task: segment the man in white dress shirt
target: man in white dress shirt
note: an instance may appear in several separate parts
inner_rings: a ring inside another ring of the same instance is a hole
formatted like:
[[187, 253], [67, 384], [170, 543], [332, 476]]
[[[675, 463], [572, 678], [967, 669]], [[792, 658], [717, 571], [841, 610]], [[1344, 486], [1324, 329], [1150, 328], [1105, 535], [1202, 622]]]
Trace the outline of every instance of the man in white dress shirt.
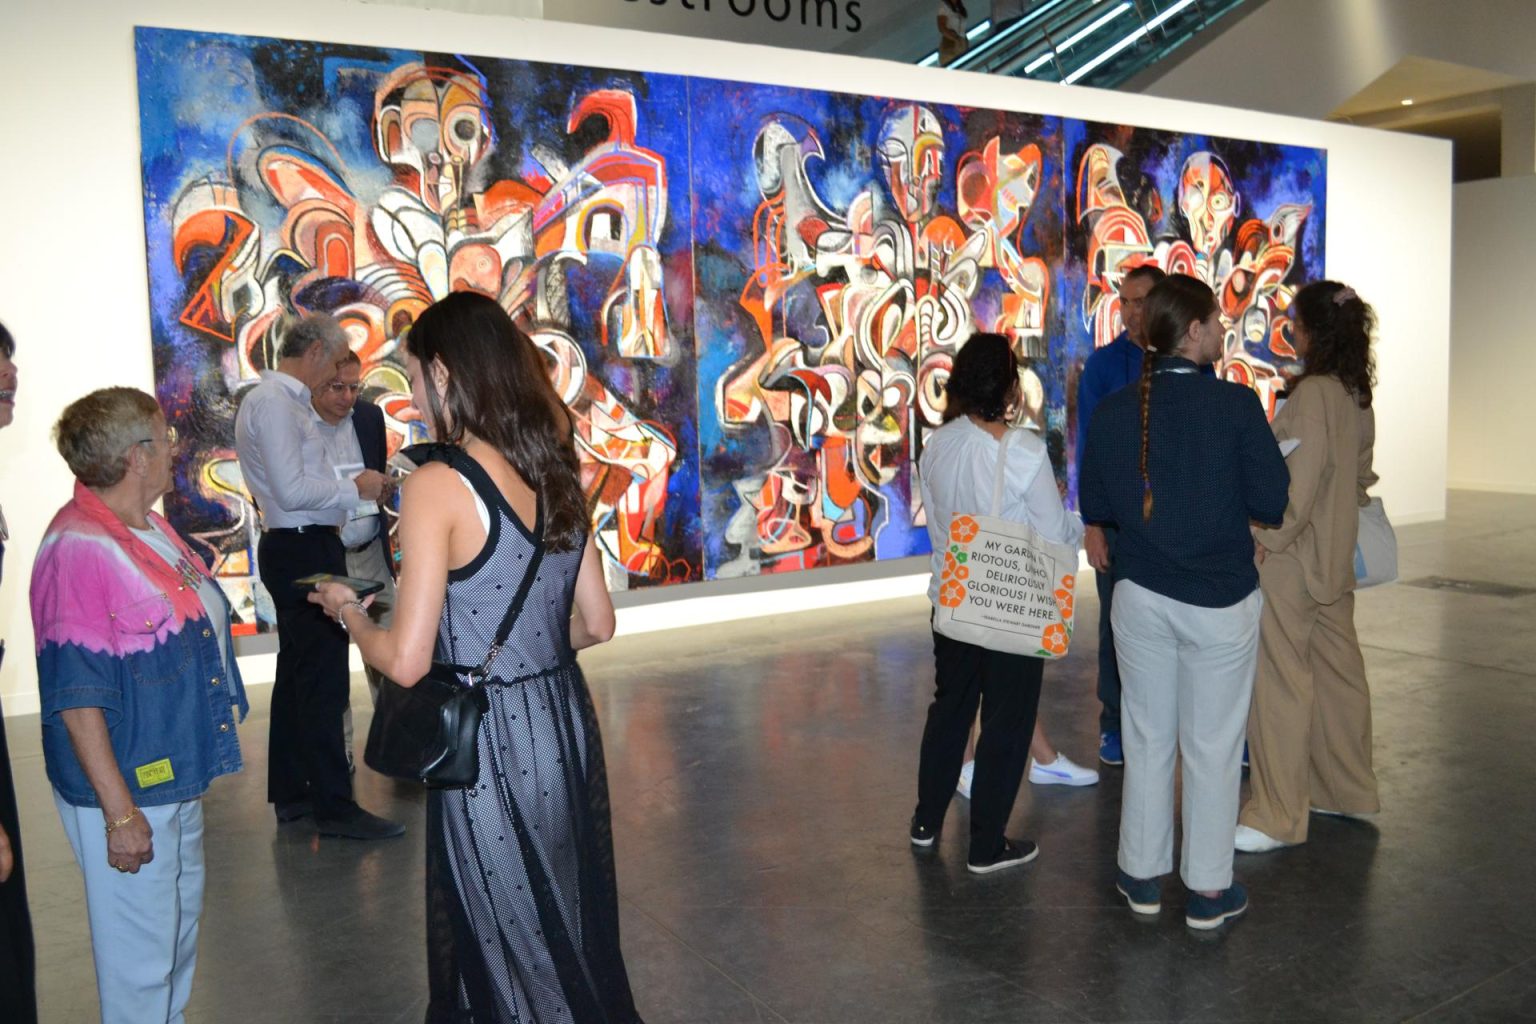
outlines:
[[[343, 358], [333, 379], [312, 394], [312, 404], [321, 421], [320, 430], [330, 452], [333, 470], [339, 478], [349, 478], [365, 468], [383, 471], [388, 463], [387, 436], [382, 409], [370, 403], [356, 403], [361, 389], [361, 359], [350, 351]], [[379, 581], [384, 586], [368, 609], [376, 623], [387, 629], [391, 624], [396, 594], [387, 519], [380, 507], [366, 504], [355, 510], [339, 534], [345, 549], [348, 576]], [[382, 675], [371, 666], [364, 666], [370, 690], [375, 705]], [[345, 720], [346, 744], [350, 760], [353, 749], [352, 715], [349, 707]], [[389, 498], [388, 488], [379, 505]]]
[[361, 468], [351, 479], [335, 473], [311, 399], [312, 390], [331, 381], [350, 350], [339, 322], [327, 315], [315, 313], [285, 327], [276, 354], [276, 368], [262, 372], [262, 381], [245, 396], [236, 419], [236, 446], [244, 480], [259, 509], [263, 528], [257, 551], [259, 574], [276, 607], [280, 647], [271, 701], [268, 794], [280, 823], [312, 815], [321, 834], [371, 840], [404, 834], [403, 827], [364, 811], [354, 802], [343, 730], [350, 685], [347, 636], [293, 580], [317, 572], [346, 574], [346, 559], [340, 531], [362, 503], [378, 501], [388, 483], [383, 473]]

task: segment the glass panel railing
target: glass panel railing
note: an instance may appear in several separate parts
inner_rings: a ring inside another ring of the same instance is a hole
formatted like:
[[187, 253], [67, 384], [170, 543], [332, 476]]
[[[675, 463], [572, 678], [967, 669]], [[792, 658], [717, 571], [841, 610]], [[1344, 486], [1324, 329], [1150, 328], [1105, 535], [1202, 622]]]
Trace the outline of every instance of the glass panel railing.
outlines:
[[[1178, 49], [1222, 17], [1249, 0], [1039, 0], [1022, 17], [997, 31], [985, 20], [967, 32], [972, 47], [948, 66], [961, 69], [1108, 88], [1114, 87]], [[936, 52], [918, 62], [924, 66], [938, 63]]]

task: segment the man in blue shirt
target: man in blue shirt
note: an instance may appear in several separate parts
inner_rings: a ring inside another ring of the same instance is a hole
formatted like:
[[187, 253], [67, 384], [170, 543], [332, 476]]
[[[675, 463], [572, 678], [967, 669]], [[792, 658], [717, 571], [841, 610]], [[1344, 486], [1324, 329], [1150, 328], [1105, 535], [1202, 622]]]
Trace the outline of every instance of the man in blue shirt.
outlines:
[[[1130, 269], [1120, 285], [1120, 314], [1125, 330], [1108, 345], [1093, 352], [1086, 361], [1079, 379], [1077, 399], [1077, 455], [1079, 488], [1083, 479], [1082, 469], [1089, 426], [1100, 399], [1137, 381], [1142, 370], [1143, 346], [1143, 304], [1152, 287], [1166, 275], [1156, 265], [1146, 264]], [[1095, 572], [1096, 587], [1100, 602], [1098, 697], [1102, 706], [1100, 718], [1100, 761], [1114, 766], [1123, 765], [1120, 731], [1120, 681], [1111, 626], [1111, 606], [1114, 583], [1110, 568], [1116, 534], [1113, 527], [1087, 526], [1084, 543]]]

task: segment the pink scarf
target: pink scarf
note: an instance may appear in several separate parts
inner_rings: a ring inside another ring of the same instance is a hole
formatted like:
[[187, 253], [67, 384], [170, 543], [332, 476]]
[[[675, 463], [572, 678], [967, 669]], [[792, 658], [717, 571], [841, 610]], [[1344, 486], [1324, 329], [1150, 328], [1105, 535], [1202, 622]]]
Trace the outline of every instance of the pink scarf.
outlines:
[[[76, 480], [73, 502], [79, 511], [116, 541], [148, 579], [154, 583], [176, 610], [180, 620], [205, 618], [207, 614], [196, 585], [189, 585], [180, 572], [166, 563], [165, 559], [137, 537], [97, 495], [82, 483]], [[169, 538], [181, 554], [184, 563], [200, 579], [212, 579], [211, 574], [202, 560], [190, 549], [179, 535], [162, 516], [150, 510], [148, 517], [150, 522]]]

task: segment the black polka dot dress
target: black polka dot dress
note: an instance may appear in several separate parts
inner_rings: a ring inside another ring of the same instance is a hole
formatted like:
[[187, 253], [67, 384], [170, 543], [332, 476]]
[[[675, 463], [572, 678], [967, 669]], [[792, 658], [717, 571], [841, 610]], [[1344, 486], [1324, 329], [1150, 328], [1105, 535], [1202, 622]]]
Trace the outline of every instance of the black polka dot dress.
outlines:
[[[492, 668], [488, 710], [479, 733], [479, 780], [471, 788], [431, 791], [428, 815], [428, 950], [431, 999], [427, 1022], [625, 1024], [638, 1021], [621, 952], [608, 790], [600, 738], [590, 695], [569, 643], [569, 620], [582, 547], [569, 551], [544, 551], [514, 630]], [[481, 497], [490, 515], [487, 544], [475, 561], [451, 573], [438, 642], [438, 660], [477, 665], [482, 660], [542, 541], [542, 513], [532, 532], [524, 527], [480, 466], [460, 451], [449, 460]]]

